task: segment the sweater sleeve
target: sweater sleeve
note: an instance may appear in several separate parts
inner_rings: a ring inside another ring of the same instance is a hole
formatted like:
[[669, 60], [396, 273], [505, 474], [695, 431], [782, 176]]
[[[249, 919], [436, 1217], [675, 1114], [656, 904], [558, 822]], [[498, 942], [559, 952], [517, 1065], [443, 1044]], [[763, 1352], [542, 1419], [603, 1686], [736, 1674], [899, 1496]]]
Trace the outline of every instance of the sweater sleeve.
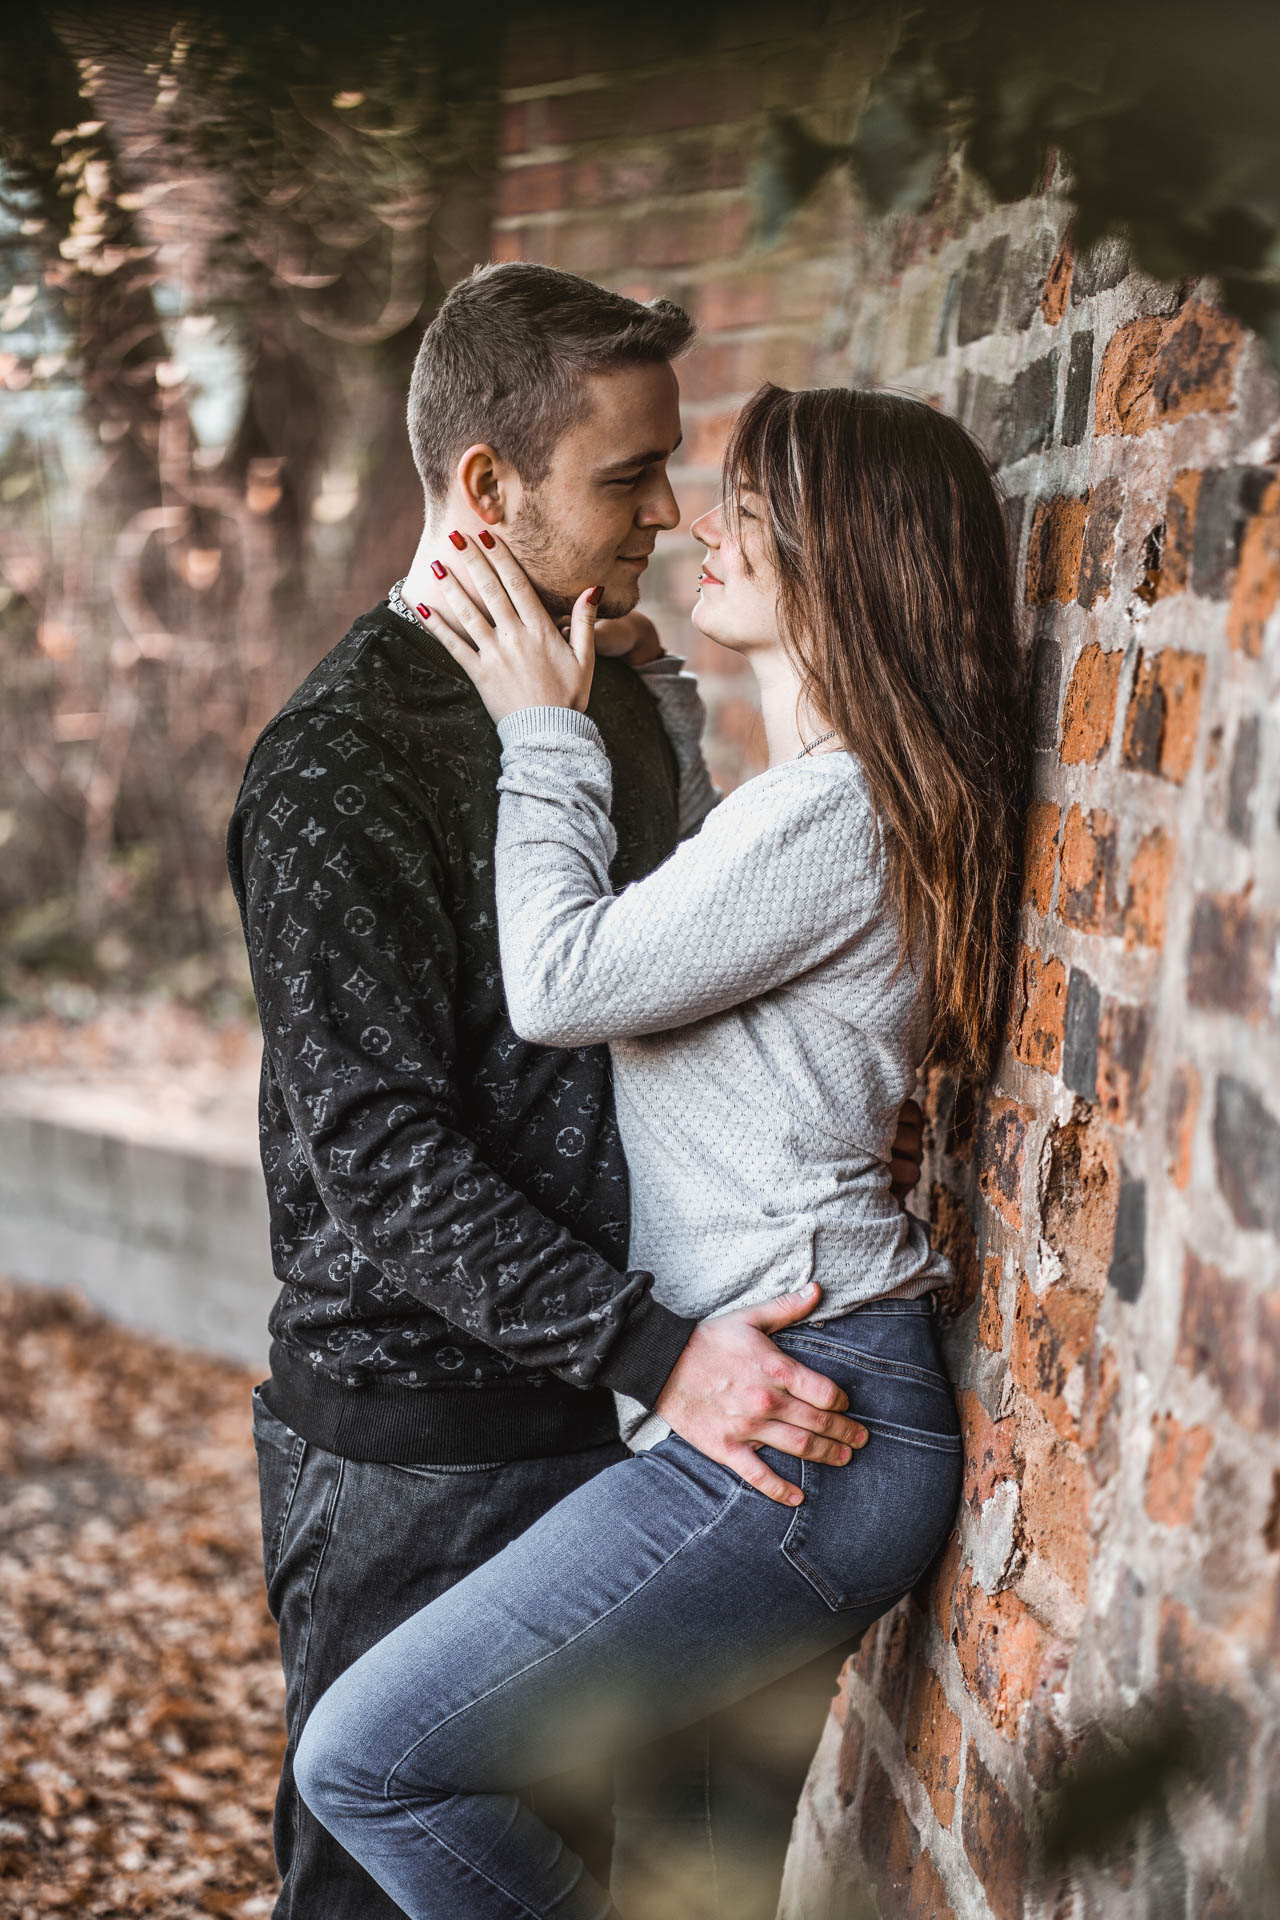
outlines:
[[681, 656], [665, 654], [634, 669], [657, 704], [664, 729], [676, 756], [679, 783], [677, 833], [682, 840], [697, 830], [723, 796], [711, 781], [702, 748], [707, 716], [695, 676], [687, 671]]
[[496, 870], [501, 957], [510, 1015], [517, 1033], [545, 1044], [577, 1045], [671, 1029], [725, 1010], [781, 986], [847, 947], [879, 909], [880, 880], [871, 805], [848, 761], [773, 769], [737, 790], [653, 873], [614, 896], [607, 874], [615, 843], [609, 817], [610, 767], [595, 727], [587, 717], [562, 708], [532, 708], [508, 715], [498, 730], [504, 747]]
[[693, 1326], [654, 1301], [646, 1272], [622, 1273], [540, 1211], [488, 1162], [462, 1119], [454, 1010], [459, 958], [457, 934], [445, 906], [437, 823], [425, 816], [415, 788], [387, 759], [379, 744], [345, 719], [319, 715], [296, 735], [278, 729], [260, 759], [233, 820], [234, 864], [263, 1036], [299, 1144], [326, 1207], [355, 1248], [387, 1276], [447, 1320], [527, 1368], [547, 1368], [576, 1386], [601, 1383], [654, 1402]]

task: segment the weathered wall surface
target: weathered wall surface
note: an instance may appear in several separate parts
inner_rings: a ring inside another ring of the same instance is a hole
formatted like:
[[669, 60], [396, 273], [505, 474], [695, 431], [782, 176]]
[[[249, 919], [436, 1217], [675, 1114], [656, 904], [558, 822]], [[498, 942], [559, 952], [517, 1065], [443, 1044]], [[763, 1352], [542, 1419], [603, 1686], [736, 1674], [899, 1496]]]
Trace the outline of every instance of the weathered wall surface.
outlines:
[[[1277, 1035], [1280, 592], [1280, 414], [1257, 344], [1214, 310], [1212, 288], [1160, 286], [1132, 273], [1120, 246], [1073, 254], [1066, 201], [1054, 193], [994, 210], [957, 173], [926, 217], [868, 224], [836, 173], [768, 255], [749, 249], [748, 167], [763, 108], [791, 105], [825, 138], [846, 135], [879, 51], [856, 25], [782, 41], [746, 19], [737, 42], [680, 51], [593, 39], [590, 24], [511, 39], [495, 254], [561, 263], [642, 297], [660, 291], [689, 305], [704, 342], [684, 372], [687, 449], [675, 479], [690, 518], [714, 498], [717, 459], [732, 409], [766, 374], [789, 384], [853, 381], [906, 385], [961, 415], [1002, 467], [1025, 614], [1036, 770], [1017, 976], [1001, 1065], [987, 1089], [931, 1085], [927, 1203], [958, 1272], [951, 1343], [969, 1449], [964, 1509], [943, 1564], [863, 1645], [816, 1765], [792, 1860], [786, 1912], [810, 1920], [868, 1909], [923, 1920], [1237, 1915], [1240, 1862], [1261, 1833], [1277, 1775], [1280, 1507], [1280, 1040]], [[1217, 1699], [1226, 1739], [1208, 1787], [1148, 1816], [1109, 1858], [1056, 1878], [1038, 1869], [1035, 1836], [1063, 1761], [1087, 1755], [1117, 1716], [1191, 1710]], [[713, 702], [717, 770], [733, 780], [760, 763], [749, 684], [700, 642], [692, 651]], [[697, 558], [683, 534], [663, 544], [648, 592], [670, 646], [683, 648]]]

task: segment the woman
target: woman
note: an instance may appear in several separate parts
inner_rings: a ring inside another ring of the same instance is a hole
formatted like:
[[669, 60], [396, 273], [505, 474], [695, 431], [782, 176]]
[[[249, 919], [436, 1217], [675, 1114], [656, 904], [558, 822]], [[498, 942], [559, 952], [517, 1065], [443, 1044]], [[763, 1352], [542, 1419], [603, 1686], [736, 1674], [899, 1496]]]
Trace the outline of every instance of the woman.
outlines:
[[617, 897], [610, 892], [609, 766], [585, 707], [593, 666], [591, 594], [577, 602], [567, 647], [508, 550], [482, 529], [423, 620], [475, 682], [504, 742], [496, 878], [503, 967], [513, 1025], [528, 1038], [562, 1045], [609, 1041], [632, 1188], [632, 1262], [651, 1269], [664, 1302], [700, 1319], [797, 1289], [821, 1314], [776, 1336], [786, 1350], [838, 1382], [869, 1439], [851, 1466], [745, 1453], [740, 1476], [702, 1456], [641, 1406], [621, 1408], [634, 1456], [600, 1475], [351, 1667], [316, 1706], [296, 1756], [298, 1786], [314, 1812], [408, 1914], [599, 1919], [617, 1910], [518, 1793], [541, 1776], [687, 1724], [855, 1635], [915, 1584], [951, 1527], [961, 1472], [956, 1410], [937, 1350], [931, 1299], [949, 1270], [889, 1192], [888, 1147], [897, 1110], [925, 1058], [982, 1072], [998, 1025], [1019, 814], [1018, 669], [1003, 522], [983, 457], [956, 422], [892, 393], [763, 388], [740, 416], [726, 459], [724, 502], [692, 527], [707, 552], [693, 623], [750, 662], [759, 682], [770, 767], [716, 806], [696, 747], [701, 717], [689, 678], [665, 663], [644, 669], [681, 759], [684, 842], [665, 865]]

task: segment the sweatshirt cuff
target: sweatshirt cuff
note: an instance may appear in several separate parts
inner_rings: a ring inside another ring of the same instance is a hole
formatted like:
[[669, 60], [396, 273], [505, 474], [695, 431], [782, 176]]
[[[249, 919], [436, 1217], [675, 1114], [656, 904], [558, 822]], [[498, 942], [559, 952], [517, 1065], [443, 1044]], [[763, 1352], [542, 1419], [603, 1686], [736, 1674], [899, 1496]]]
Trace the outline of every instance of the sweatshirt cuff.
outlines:
[[640, 677], [656, 679], [677, 677], [686, 670], [686, 657], [673, 653], [665, 652], [653, 660], [638, 664], [632, 668]]
[[504, 749], [532, 742], [572, 739], [586, 741], [603, 749], [603, 740], [594, 722], [584, 713], [561, 706], [536, 706], [513, 711], [498, 723], [498, 735]]
[[646, 1291], [632, 1308], [621, 1332], [598, 1372], [598, 1381], [652, 1409], [661, 1394], [672, 1371], [699, 1321], [681, 1316], [660, 1304]]

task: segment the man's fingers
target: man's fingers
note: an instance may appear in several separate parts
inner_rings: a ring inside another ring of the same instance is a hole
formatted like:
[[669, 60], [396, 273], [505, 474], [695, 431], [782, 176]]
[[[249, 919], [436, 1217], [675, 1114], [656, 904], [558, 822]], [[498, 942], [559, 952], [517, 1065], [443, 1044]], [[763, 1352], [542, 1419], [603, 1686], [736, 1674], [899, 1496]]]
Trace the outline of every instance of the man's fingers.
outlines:
[[537, 624], [548, 617], [529, 577], [501, 538], [494, 536], [494, 544], [487, 557], [518, 616], [528, 626], [536, 628]]
[[496, 572], [490, 555], [474, 540], [468, 538], [465, 551], [454, 564], [461, 564], [466, 572], [471, 588], [488, 613], [495, 628], [511, 623], [522, 624], [503, 582]]
[[848, 1408], [848, 1398], [843, 1389], [825, 1376], [797, 1362], [792, 1362], [781, 1381], [784, 1390], [796, 1400], [825, 1411], [842, 1413]]
[[817, 1432], [790, 1425], [780, 1420], [767, 1423], [760, 1431], [758, 1442], [794, 1457], [818, 1463], [842, 1466], [848, 1464], [856, 1450], [852, 1443], [836, 1438], [827, 1438]]
[[790, 1484], [765, 1464], [752, 1449], [745, 1447], [731, 1450], [724, 1462], [753, 1488], [782, 1505], [793, 1506], [802, 1503], [803, 1495], [799, 1488]]
[[494, 627], [486, 613], [479, 608], [450, 574], [438, 582], [435, 592], [448, 611], [450, 619], [477, 643], [494, 638]]
[[744, 1316], [747, 1323], [766, 1333], [792, 1325], [812, 1312], [821, 1294], [821, 1289], [815, 1281], [797, 1291], [779, 1296], [749, 1310]]
[[[857, 1448], [866, 1442], [866, 1430], [855, 1417], [844, 1411], [822, 1410], [803, 1399], [790, 1396], [768, 1418], [781, 1420], [797, 1430], [802, 1429], [820, 1437]], [[753, 1442], [759, 1434], [752, 1434]]]
[[574, 607], [569, 636], [569, 645], [580, 665], [585, 668], [594, 662], [594, 633], [599, 589], [593, 587], [580, 595]]

